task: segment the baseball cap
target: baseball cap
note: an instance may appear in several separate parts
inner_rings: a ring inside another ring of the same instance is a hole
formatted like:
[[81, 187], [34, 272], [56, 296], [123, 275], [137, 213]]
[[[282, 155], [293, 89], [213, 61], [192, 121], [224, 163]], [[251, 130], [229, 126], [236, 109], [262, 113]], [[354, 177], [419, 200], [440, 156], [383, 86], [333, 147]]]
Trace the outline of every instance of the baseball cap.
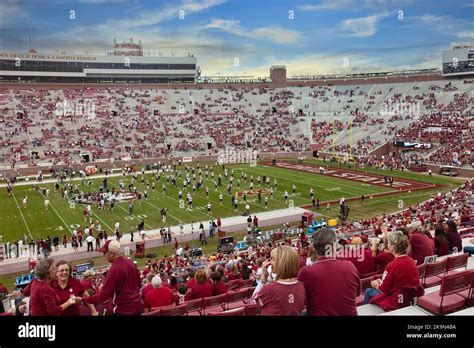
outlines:
[[98, 249], [97, 251], [102, 253], [104, 254], [109, 251], [116, 253], [120, 251], [120, 243], [116, 241], [111, 240], [107, 240], [104, 245], [104, 246]]

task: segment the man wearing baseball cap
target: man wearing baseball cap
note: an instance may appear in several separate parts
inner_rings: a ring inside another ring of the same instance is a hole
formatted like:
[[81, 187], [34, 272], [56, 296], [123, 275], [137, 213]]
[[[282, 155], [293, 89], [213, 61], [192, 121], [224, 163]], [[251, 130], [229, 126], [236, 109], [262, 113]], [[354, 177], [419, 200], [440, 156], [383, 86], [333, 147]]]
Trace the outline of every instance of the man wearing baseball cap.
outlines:
[[103, 253], [106, 259], [111, 265], [101, 291], [92, 296], [83, 298], [83, 303], [94, 304], [102, 303], [112, 297], [114, 308], [114, 314], [130, 316], [133, 315], [140, 315], [142, 311], [142, 305], [140, 297], [140, 289], [141, 283], [139, 273], [137, 268], [132, 261], [120, 254], [120, 243], [116, 241], [107, 240], [103, 247], [97, 250]]

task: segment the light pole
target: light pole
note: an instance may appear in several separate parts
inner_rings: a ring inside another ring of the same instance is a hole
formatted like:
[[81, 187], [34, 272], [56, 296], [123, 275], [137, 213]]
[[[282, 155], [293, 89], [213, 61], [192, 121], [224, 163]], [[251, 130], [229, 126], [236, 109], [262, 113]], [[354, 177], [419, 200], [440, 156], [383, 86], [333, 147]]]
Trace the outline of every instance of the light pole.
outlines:
[[192, 221], [191, 225], [192, 233], [192, 249], [194, 249], [194, 226]]

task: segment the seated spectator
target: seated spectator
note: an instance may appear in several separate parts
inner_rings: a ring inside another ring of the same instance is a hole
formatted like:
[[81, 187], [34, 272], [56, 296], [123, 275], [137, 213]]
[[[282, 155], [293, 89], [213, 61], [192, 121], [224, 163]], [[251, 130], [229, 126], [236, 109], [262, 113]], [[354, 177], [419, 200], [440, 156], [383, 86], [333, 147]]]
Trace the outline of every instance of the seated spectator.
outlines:
[[363, 278], [367, 275], [375, 272], [376, 268], [375, 261], [372, 255], [372, 251], [364, 245], [362, 239], [359, 237], [355, 237], [351, 239], [351, 244], [342, 248], [342, 249], [338, 251], [338, 258], [348, 261], [352, 262], [355, 266], [358, 271], [361, 278]]
[[459, 252], [463, 250], [462, 245], [462, 241], [460, 236], [457, 230], [457, 226], [453, 220], [449, 220], [447, 223], [447, 237], [449, 241], [449, 249], [450, 253], [455, 253]]
[[394, 260], [394, 255], [390, 252], [388, 247], [388, 243], [381, 243], [377, 241], [373, 243], [372, 248], [372, 255], [374, 258], [376, 266], [376, 269], [378, 273], [383, 273], [385, 270], [387, 265]]
[[162, 286], [162, 281], [160, 275], [155, 275], [151, 282], [153, 289], [146, 294], [144, 305], [144, 311], [145, 313], [149, 312], [153, 308], [168, 306], [173, 304], [173, 297], [172, 293], [170, 289]]
[[299, 271], [298, 278], [304, 285], [306, 294], [306, 306], [308, 315], [335, 316], [340, 315], [357, 316], [356, 303], [356, 299], [361, 290], [361, 284], [359, 275], [355, 266], [350, 262], [336, 259], [336, 232], [323, 228], [312, 235], [314, 248], [318, 257], [316, 261], [313, 265], [304, 267]]
[[94, 289], [93, 282], [92, 283], [94, 275], [95, 277], [95, 273], [93, 270], [89, 269], [84, 273], [83, 278], [81, 281], [82, 286], [84, 290], [90, 289]]
[[208, 281], [206, 274], [204, 270], [197, 270], [195, 274], [195, 277], [196, 283], [191, 289], [191, 300], [212, 296], [212, 286]]
[[145, 285], [141, 288], [141, 296], [143, 303], [145, 300], [146, 296], [149, 291], [153, 290], [152, 280], [156, 274], [155, 274], [152, 272], [151, 272], [146, 275], [146, 281]]
[[196, 283], [195, 276], [195, 270], [192, 268], [188, 268], [188, 275], [189, 277], [187, 281], [186, 285], [188, 289], [192, 289]]
[[409, 235], [410, 251], [409, 257], [410, 256], [416, 261], [418, 266], [424, 263], [425, 257], [434, 255], [434, 241], [428, 237], [425, 233], [416, 229]]
[[435, 251], [436, 255], [440, 256], [444, 256], [449, 254], [449, 241], [444, 229], [445, 228], [441, 225], [437, 225], [435, 228]]
[[176, 276], [173, 276], [170, 278], [170, 282], [168, 288], [173, 291], [176, 290], [177, 290], [178, 280]]
[[371, 282], [372, 287], [365, 290], [365, 303], [374, 303], [380, 305], [386, 312], [400, 308], [399, 295], [403, 288], [411, 288], [418, 289], [420, 297], [422, 289], [419, 278], [418, 269], [414, 260], [407, 256], [407, 251], [409, 244], [407, 237], [401, 232], [398, 231], [388, 234], [388, 246], [389, 250], [395, 257], [394, 261], [387, 265], [386, 269], [382, 278]]
[[301, 315], [306, 301], [306, 297], [305, 288], [302, 282], [297, 279], [299, 267], [299, 257], [297, 252], [292, 247], [284, 245], [274, 249], [271, 252], [271, 261], [266, 261], [263, 265], [263, 278], [268, 279], [268, 266], [272, 265], [272, 272], [276, 274], [274, 281], [263, 285], [257, 294], [254, 294], [254, 298], [262, 307], [262, 315], [266, 316]]
[[175, 301], [176, 305], [178, 305], [190, 300], [191, 300], [190, 295], [190, 293], [188, 293], [188, 289], [186, 285], [184, 284], [180, 284], [178, 287], [178, 294], [175, 295]]
[[213, 283], [212, 286], [212, 296], [215, 296], [223, 294], [228, 292], [228, 288], [226, 284], [222, 281], [222, 276], [220, 272], [216, 271], [211, 273], [210, 277]]
[[473, 245], [464, 247], [464, 251], [465, 253], [469, 253], [472, 256], [474, 254], [474, 237], [472, 240], [471, 238], [469, 242]]
[[230, 273], [227, 277], [229, 282], [230, 281], [235, 280], [239, 280], [243, 278], [241, 273], [239, 272], [237, 263], [233, 263], [231, 267]]

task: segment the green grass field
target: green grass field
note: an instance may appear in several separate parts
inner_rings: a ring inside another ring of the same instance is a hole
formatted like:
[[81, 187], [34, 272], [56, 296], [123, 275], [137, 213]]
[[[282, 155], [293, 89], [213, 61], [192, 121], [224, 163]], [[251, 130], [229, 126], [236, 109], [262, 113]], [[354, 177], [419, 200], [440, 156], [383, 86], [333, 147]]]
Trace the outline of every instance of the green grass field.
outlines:
[[[205, 163], [200, 163], [203, 169], [204, 187], [208, 186], [210, 194], [208, 200], [203, 189], [194, 193], [188, 184], [187, 192], [191, 192], [193, 196], [193, 206], [192, 211], [187, 210], [187, 203], [181, 208], [178, 199], [178, 191], [182, 186], [182, 177], [177, 180], [178, 188], [172, 188], [171, 181], [166, 183], [166, 174], [161, 176], [161, 181], [156, 182], [155, 191], [149, 190], [148, 199], [139, 204], [135, 201], [133, 214], [129, 215], [127, 202], [116, 204], [114, 211], [100, 210], [94, 205], [92, 209], [92, 218], [100, 222], [101, 226], [110, 234], [116, 221], [120, 222], [122, 234], [136, 229], [140, 219], [144, 218], [146, 230], [154, 229], [165, 226], [176, 226], [181, 221], [185, 223], [196, 222], [239, 215], [243, 214], [245, 205], [240, 196], [238, 211], [231, 204], [231, 198], [226, 190], [228, 182], [223, 175], [222, 186], [215, 192], [211, 176], [206, 180], [204, 174]], [[54, 191], [54, 184], [40, 184], [40, 187], [46, 187], [51, 190], [49, 211], [45, 210], [43, 192], [33, 190], [32, 184], [22, 186], [18, 185], [14, 187], [12, 196], [8, 197], [6, 189], [2, 189], [0, 196], [1, 205], [0, 216], [0, 235], [4, 237], [2, 242], [18, 240], [26, 235], [28, 239], [68, 235], [78, 226], [84, 228], [86, 224], [82, 216], [84, 206], [77, 204], [74, 209], [70, 208], [68, 201], [62, 198], [60, 192]], [[299, 206], [311, 204], [309, 192], [312, 187], [315, 191], [315, 196], [322, 202], [341, 198], [359, 197], [363, 194], [367, 197], [372, 194], [390, 191], [390, 188], [378, 187], [341, 179], [320, 176], [315, 174], [259, 165], [255, 167], [243, 164], [228, 166], [228, 172], [234, 171], [234, 183], [232, 192], [249, 190], [250, 176], [254, 176], [254, 189], [270, 187], [265, 184], [257, 185], [257, 176], [269, 175], [272, 188], [275, 178], [278, 183], [271, 200], [269, 196], [268, 211], [288, 207], [283, 196], [285, 189], [289, 194], [290, 203]], [[405, 206], [427, 199], [430, 194], [450, 190], [461, 182], [452, 178], [431, 177], [422, 174], [393, 171], [390, 175], [444, 185], [441, 189], [413, 192], [367, 200], [362, 206], [360, 202], [351, 202], [351, 218], [357, 219], [385, 212], [392, 212], [400, 210], [400, 199]], [[251, 214], [266, 211], [263, 202], [257, 203], [257, 196], [248, 197]], [[118, 189], [120, 179], [124, 181], [127, 189], [132, 176], [108, 177], [109, 188], [114, 186]], [[141, 184], [141, 172], [135, 184], [142, 193], [146, 188], [146, 180], [152, 181], [152, 174], [145, 174], [145, 184]], [[335, 206], [331, 210], [321, 209], [320, 213], [329, 217], [335, 217], [339, 211]], [[103, 181], [100, 177], [92, 180], [91, 192], [96, 192]], [[160, 210], [165, 207], [169, 209], [166, 224], [161, 221]], [[83, 193], [88, 191], [87, 179], [83, 186], [79, 180], [74, 182]], [[247, 182], [241, 181], [240, 190], [236, 186], [242, 172], [247, 173]], [[215, 180], [221, 172], [221, 166], [214, 166]], [[212, 206], [212, 213], [208, 216], [206, 206], [209, 201]], [[23, 208], [22, 201], [24, 196], [28, 196], [27, 208]], [[386, 174], [387, 172], [370, 169], [369, 172]], [[292, 194], [292, 184], [296, 184], [296, 194]], [[219, 193], [223, 194], [223, 204], [219, 203]], [[163, 182], [166, 186], [166, 194], [161, 192]], [[320, 163], [316, 160], [309, 160], [305, 163]]]

